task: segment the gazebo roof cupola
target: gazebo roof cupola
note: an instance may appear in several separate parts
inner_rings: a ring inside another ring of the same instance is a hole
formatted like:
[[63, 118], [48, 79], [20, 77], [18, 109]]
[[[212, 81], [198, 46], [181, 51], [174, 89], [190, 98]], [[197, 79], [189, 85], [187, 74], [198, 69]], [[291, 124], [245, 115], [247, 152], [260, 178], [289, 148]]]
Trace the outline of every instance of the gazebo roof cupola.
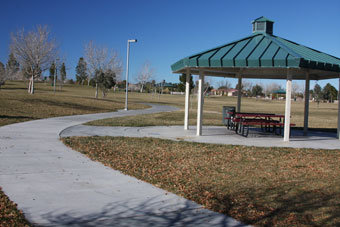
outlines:
[[253, 21], [252, 20], [253, 28], [253, 33], [266, 33], [272, 35], [273, 35], [273, 25], [274, 21], [272, 21], [262, 16], [258, 18]]

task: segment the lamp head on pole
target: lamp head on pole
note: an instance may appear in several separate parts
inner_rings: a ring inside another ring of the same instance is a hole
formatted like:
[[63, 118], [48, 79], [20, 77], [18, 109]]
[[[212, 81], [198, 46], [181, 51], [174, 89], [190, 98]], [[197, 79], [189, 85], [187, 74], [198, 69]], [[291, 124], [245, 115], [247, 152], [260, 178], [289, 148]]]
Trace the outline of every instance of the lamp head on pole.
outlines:
[[127, 41], [130, 43], [132, 43], [133, 41], [133, 43], [138, 41], [136, 40], [138, 39], [131, 39]]

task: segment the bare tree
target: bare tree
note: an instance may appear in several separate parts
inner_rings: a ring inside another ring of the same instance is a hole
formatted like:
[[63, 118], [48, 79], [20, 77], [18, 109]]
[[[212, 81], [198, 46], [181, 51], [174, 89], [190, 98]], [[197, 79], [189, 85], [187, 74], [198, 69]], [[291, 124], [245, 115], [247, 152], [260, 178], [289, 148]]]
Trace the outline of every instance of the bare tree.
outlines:
[[295, 98], [300, 91], [301, 93], [301, 89], [299, 84], [295, 81], [292, 83], [292, 96]]
[[99, 74], [96, 72], [110, 73], [111, 75], [113, 71], [116, 76], [121, 74], [122, 70], [122, 63], [118, 56], [117, 52], [113, 50], [109, 50], [106, 46], [100, 46], [96, 45], [92, 40], [85, 47], [85, 60], [87, 64], [87, 69], [89, 77], [93, 79], [96, 88], [95, 97], [98, 98], [99, 79], [98, 76]]
[[34, 79], [40, 77], [42, 72], [48, 69], [56, 57], [57, 55], [57, 49], [55, 40], [50, 38], [50, 32], [47, 26], [40, 26], [40, 25], [36, 27], [36, 29], [25, 33], [24, 29], [18, 30], [15, 34], [11, 34], [11, 43], [10, 48], [15, 57], [20, 64], [21, 68], [26, 76], [30, 78], [29, 86], [28, 87], [28, 91], [30, 94], [34, 94]]
[[251, 81], [247, 80], [243, 80], [242, 83], [242, 87], [245, 91], [250, 90], [252, 89], [253, 85]]
[[139, 73], [137, 77], [137, 81], [141, 84], [140, 91], [142, 94], [143, 92], [143, 90], [146, 83], [151, 80], [154, 74], [154, 69], [150, 67], [150, 63], [149, 62], [145, 62], [142, 67], [142, 68]]
[[246, 93], [246, 96], [250, 96], [251, 94], [251, 93], [253, 86], [252, 82], [248, 80], [243, 80], [242, 83], [242, 91], [245, 95]]
[[222, 88], [229, 89], [233, 86], [232, 85], [228, 80], [222, 80], [217, 82], [217, 87], [218, 89]]
[[212, 88], [211, 83], [212, 85], [212, 79], [209, 77], [208, 76], [204, 83], [204, 90], [203, 92], [204, 96], [209, 92], [210, 92]]
[[279, 84], [275, 83], [269, 83], [271, 84], [267, 84], [264, 91], [265, 95], [268, 96], [271, 94], [272, 94], [273, 91], [281, 89], [281, 86]]

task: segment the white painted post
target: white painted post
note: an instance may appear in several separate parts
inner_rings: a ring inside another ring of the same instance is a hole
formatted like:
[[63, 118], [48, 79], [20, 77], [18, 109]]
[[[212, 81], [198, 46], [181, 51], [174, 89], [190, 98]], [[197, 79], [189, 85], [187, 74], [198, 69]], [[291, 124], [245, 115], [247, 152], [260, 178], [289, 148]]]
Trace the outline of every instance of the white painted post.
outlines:
[[197, 117], [197, 136], [201, 136], [202, 134], [202, 129], [203, 111], [203, 104], [204, 100], [203, 93], [204, 75], [204, 73], [201, 69], [199, 73], [198, 88], [198, 100]]
[[286, 90], [286, 96], [285, 113], [284, 132], [284, 140], [285, 142], [289, 142], [290, 134], [290, 124], [291, 106], [291, 95], [292, 81], [292, 77], [290, 72], [289, 69], [287, 73]]
[[304, 135], [307, 135], [308, 131], [308, 127], [309, 113], [309, 103], [310, 87], [310, 82], [309, 73], [306, 74], [305, 89], [305, 99], [304, 116]]
[[338, 124], [337, 133], [337, 137], [340, 141], [340, 79], [339, 77], [339, 82], [338, 97]]
[[236, 112], [241, 112], [241, 103], [242, 87], [242, 80], [241, 76], [239, 76], [238, 81], [238, 91], [237, 104], [237, 108]]
[[187, 130], [189, 129], [189, 112], [190, 96], [190, 77], [191, 77], [190, 73], [190, 69], [187, 69], [186, 72], [186, 82], [185, 99], [185, 112], [184, 125], [184, 129]]

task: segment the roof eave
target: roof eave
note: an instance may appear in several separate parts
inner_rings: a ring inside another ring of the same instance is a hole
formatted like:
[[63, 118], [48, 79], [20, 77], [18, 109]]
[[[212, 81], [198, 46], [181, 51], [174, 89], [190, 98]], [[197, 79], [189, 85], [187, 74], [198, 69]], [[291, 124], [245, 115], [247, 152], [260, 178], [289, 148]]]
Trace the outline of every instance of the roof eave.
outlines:
[[181, 70], [188, 67], [189, 65], [189, 58], [187, 57], [188, 58], [184, 58], [178, 61], [171, 65], [171, 69], [173, 73], [179, 73], [180, 71]]
[[301, 68], [309, 69], [313, 69], [325, 71], [336, 72], [340, 72], [340, 68], [339, 65], [335, 64], [332, 64], [321, 62], [312, 61], [304, 59], [301, 59], [299, 66]]

